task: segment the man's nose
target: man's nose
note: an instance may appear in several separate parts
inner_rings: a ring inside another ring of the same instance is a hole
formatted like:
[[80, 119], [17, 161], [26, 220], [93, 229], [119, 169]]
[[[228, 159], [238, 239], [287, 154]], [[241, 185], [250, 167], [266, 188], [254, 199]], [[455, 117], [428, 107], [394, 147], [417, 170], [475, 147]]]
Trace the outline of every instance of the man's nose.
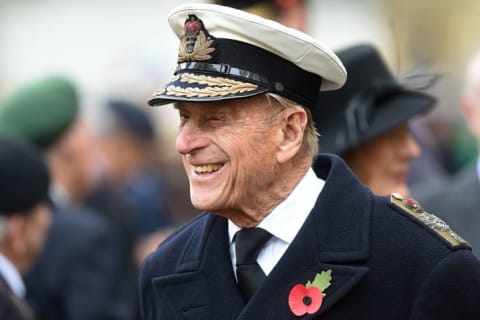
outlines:
[[176, 139], [176, 148], [177, 152], [183, 155], [191, 153], [198, 149], [205, 147], [208, 143], [208, 141], [202, 132], [201, 128], [193, 122], [188, 122], [180, 128], [179, 132]]

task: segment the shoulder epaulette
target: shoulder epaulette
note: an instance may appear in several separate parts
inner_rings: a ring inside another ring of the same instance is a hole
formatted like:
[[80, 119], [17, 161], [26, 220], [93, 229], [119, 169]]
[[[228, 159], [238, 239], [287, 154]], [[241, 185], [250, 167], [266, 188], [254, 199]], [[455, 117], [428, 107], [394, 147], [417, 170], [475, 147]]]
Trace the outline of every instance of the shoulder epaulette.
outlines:
[[438, 217], [432, 214], [425, 211], [420, 205], [417, 201], [411, 198], [404, 199], [400, 194], [394, 193], [390, 196], [390, 200], [392, 204], [398, 207], [424, 224], [434, 231], [454, 247], [462, 245], [462, 246], [469, 245], [467, 241], [466, 241], [452, 230], [451, 229], [448, 224]]

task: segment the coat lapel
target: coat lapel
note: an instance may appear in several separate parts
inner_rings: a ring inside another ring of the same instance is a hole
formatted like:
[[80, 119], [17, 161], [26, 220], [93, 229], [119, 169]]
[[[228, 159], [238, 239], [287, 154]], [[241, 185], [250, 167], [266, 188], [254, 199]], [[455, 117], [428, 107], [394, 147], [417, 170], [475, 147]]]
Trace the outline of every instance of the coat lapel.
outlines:
[[34, 316], [33, 312], [30, 307], [25, 301], [25, 300], [15, 295], [1, 274], [0, 275], [0, 314], [3, 318], [21, 320], [33, 320]]
[[[368, 259], [369, 249], [369, 235], [370, 215], [373, 208], [373, 199], [368, 190], [358, 183], [342, 162], [334, 158], [323, 159], [322, 168], [326, 168], [326, 172], [316, 172], [327, 182], [314, 208], [289, 248], [258, 291], [243, 310], [238, 319], [313, 319], [325, 313], [336, 305], [349, 293], [368, 271], [368, 267], [360, 266], [358, 262]], [[288, 304], [288, 297], [291, 289], [297, 284], [306, 284], [309, 280], [313, 281], [316, 274], [331, 269], [331, 285], [326, 291], [323, 303], [318, 312], [310, 315], [306, 314], [302, 317], [295, 316], [291, 311]], [[365, 203], [366, 198], [371, 200]]]
[[189, 243], [182, 254], [182, 258], [175, 275], [154, 279], [153, 285], [158, 294], [162, 297], [161, 301], [177, 315], [176, 319], [196, 320], [201, 319], [235, 319], [242, 309], [244, 304], [237, 286], [231, 262], [227, 232], [227, 224], [225, 219], [211, 215], [208, 218], [204, 228], [197, 234], [193, 234]]

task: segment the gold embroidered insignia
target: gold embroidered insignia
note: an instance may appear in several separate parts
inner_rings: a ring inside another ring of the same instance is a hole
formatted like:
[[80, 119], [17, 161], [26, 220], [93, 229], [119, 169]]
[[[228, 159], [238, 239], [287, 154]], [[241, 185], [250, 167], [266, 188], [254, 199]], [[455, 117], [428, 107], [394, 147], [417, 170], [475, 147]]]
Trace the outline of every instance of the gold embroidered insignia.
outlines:
[[180, 81], [185, 83], [206, 85], [206, 87], [190, 87], [184, 88], [177, 86], [171, 85], [166, 88], [166, 95], [193, 97], [210, 97], [223, 96], [253, 91], [259, 87], [254, 84], [221, 77], [215, 77], [203, 75], [198, 75], [187, 73], [183, 73], [180, 78]]
[[416, 200], [411, 198], [405, 199], [400, 195], [395, 193], [392, 194], [390, 199], [392, 204], [394, 204], [402, 209], [419, 220], [438, 234], [447, 241], [453, 246], [464, 245], [469, 245], [467, 241], [462, 238], [451, 229], [448, 224], [438, 217], [425, 211]]
[[166, 92], [165, 88], [161, 88], [157, 90], [157, 92], [156, 90], [152, 96], [152, 98], [158, 96], [159, 96]]
[[178, 80], [179, 80], [180, 76], [181, 75], [173, 75], [170, 80], [169, 82], [174, 82]]
[[180, 39], [180, 45], [178, 53], [178, 58], [177, 62], [179, 63], [187, 61], [201, 61], [210, 60], [215, 49], [213, 46], [214, 40], [203, 26], [203, 22], [194, 15], [189, 15], [184, 25], [184, 33]]

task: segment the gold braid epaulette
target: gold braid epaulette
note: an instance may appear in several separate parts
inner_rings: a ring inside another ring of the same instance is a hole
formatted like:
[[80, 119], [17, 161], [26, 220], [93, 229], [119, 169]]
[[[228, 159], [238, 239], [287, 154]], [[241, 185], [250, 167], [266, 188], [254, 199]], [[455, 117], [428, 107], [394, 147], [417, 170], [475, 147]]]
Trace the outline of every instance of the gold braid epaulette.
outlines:
[[469, 246], [468, 242], [466, 241], [452, 230], [446, 222], [436, 216], [425, 211], [416, 200], [410, 198], [404, 199], [400, 194], [393, 193], [390, 197], [391, 203], [400, 208], [423, 223], [424, 224], [429, 227], [443, 238], [454, 247], [462, 245], [465, 246], [465, 245]]

